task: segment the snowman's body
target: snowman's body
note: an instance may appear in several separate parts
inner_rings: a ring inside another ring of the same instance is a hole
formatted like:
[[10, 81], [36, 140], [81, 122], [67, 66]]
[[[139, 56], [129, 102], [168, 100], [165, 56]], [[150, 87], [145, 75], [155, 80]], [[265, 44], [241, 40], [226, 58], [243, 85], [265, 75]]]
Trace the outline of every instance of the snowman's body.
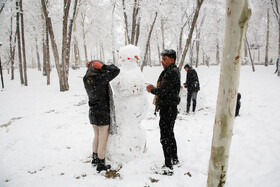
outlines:
[[117, 126], [115, 134], [109, 136], [109, 139], [107, 147], [107, 155], [108, 159], [117, 164], [120, 165], [127, 162], [140, 155], [144, 152], [146, 144], [146, 136], [145, 129], [141, 125], [141, 121], [146, 117], [148, 109], [148, 103], [147, 94], [145, 91], [145, 84], [143, 75], [136, 63], [139, 55], [139, 49], [134, 46], [130, 45], [124, 47], [120, 49], [120, 73], [118, 77], [111, 82], [115, 107], [116, 124]]

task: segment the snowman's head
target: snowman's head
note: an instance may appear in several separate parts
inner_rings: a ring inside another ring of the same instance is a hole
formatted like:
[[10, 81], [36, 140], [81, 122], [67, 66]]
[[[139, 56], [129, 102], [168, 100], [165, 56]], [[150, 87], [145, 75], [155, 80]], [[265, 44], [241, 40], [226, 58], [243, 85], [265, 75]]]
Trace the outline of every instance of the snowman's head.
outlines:
[[139, 58], [140, 52], [139, 48], [135, 46], [130, 44], [130, 45], [125, 46], [120, 48], [119, 55], [120, 64], [124, 67], [136, 67], [139, 62]]

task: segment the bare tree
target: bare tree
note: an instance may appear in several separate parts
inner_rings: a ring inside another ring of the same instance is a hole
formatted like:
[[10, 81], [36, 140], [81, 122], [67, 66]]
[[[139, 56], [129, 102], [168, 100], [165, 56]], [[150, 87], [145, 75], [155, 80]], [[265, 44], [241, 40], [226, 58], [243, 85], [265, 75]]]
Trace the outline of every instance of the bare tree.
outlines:
[[183, 51], [182, 56], [180, 60], [179, 66], [179, 70], [181, 70], [184, 63], [185, 58], [189, 47], [191, 43], [192, 39], [193, 32], [198, 18], [200, 9], [204, 1], [205, 0], [197, 0], [195, 12], [192, 22], [190, 30], [188, 36], [185, 46]]
[[248, 6], [248, 0], [226, 0], [226, 18], [225, 39], [223, 49], [223, 57], [220, 70], [220, 81], [217, 102], [215, 121], [212, 143], [211, 156], [209, 163], [207, 186], [210, 187], [220, 187], [225, 186], [227, 174], [229, 155], [232, 136], [234, 123], [235, 109], [239, 85], [240, 70], [241, 62], [241, 52], [248, 23], [251, 15], [251, 11]]
[[[139, 17], [139, 13], [140, 9], [139, 0], [134, 0], [132, 16], [131, 26], [131, 30], [129, 30], [129, 24], [128, 19], [127, 10], [125, 2], [125, 0], [122, 0], [123, 13], [124, 17], [125, 27], [125, 37], [126, 45], [128, 44], [137, 45], [140, 33], [140, 22], [141, 18]], [[129, 32], [130, 31], [132, 32]]]
[[[280, 11], [279, 13], [280, 9], [280, 5], [279, 0], [271, 0], [272, 8], [275, 15], [277, 19], [278, 23], [278, 37], [279, 35], [278, 40], [278, 58], [280, 58]], [[280, 64], [279, 66], [280, 62], [278, 65], [278, 69], [280, 69]], [[278, 76], [280, 76], [280, 71], [278, 71]]]
[[70, 49], [71, 37], [72, 33], [73, 19], [75, 15], [77, 6], [77, 0], [74, 1], [73, 15], [69, 22], [69, 29], [68, 26], [69, 13], [71, 2], [71, 0], [64, 0], [63, 11], [64, 12], [63, 19], [62, 41], [62, 47], [61, 64], [59, 61], [59, 55], [57, 46], [54, 34], [52, 23], [52, 21], [48, 14], [49, 14], [47, 9], [45, 0], [41, 0], [43, 10], [47, 25], [46, 24], [49, 33], [51, 42], [52, 44], [52, 48], [54, 55], [55, 62], [57, 71], [59, 77], [60, 91], [67, 91], [69, 90], [68, 77], [69, 67]]

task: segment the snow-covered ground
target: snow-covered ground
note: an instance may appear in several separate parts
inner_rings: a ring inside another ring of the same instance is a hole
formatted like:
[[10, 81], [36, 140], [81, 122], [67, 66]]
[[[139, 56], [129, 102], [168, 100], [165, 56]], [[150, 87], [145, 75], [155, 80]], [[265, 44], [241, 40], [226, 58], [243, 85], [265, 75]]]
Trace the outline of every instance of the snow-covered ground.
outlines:
[[[178, 147], [178, 155], [181, 162], [181, 167], [174, 167], [174, 176], [164, 176], [156, 174], [152, 169], [163, 166], [163, 155], [159, 137], [158, 117], [153, 116], [154, 105], [150, 104], [148, 117], [142, 122], [147, 134], [146, 152], [123, 166], [115, 179], [106, 177], [104, 173], [98, 174], [90, 164], [91, 146], [93, 135], [93, 131], [88, 119], [87, 96], [83, 86], [82, 79], [86, 70], [82, 68], [75, 71], [71, 70], [69, 79], [70, 91], [66, 92], [59, 92], [56, 70], [52, 71], [51, 86], [46, 86], [46, 78], [42, 76], [42, 72], [35, 70], [28, 70], [29, 87], [21, 86], [18, 78], [19, 74], [16, 70], [16, 80], [12, 81], [4, 70], [5, 89], [0, 91], [0, 186], [28, 187], [33, 186], [95, 186], [140, 186], [182, 186], [199, 187], [206, 186], [208, 165], [211, 145], [219, 78], [219, 67], [200, 67], [196, 69], [200, 78], [201, 90], [198, 95], [197, 113], [186, 116], [182, 110], [176, 119], [175, 131]], [[280, 187], [280, 150], [278, 146], [280, 142], [280, 127], [279, 123], [280, 107], [280, 80], [274, 73], [274, 66], [265, 67], [256, 65], [256, 72], [252, 72], [251, 67], [247, 66], [241, 68], [240, 91], [242, 95], [241, 102], [240, 117], [236, 117], [228, 171], [227, 186], [234, 187], [261, 187], [265, 186], [274, 187]], [[162, 70], [162, 67], [147, 68], [143, 69], [146, 82], [156, 84], [157, 78]], [[186, 98], [182, 98], [181, 110], [184, 108]], [[185, 79], [185, 72], [181, 71], [183, 83]], [[153, 96], [149, 93], [149, 100], [151, 104]]]

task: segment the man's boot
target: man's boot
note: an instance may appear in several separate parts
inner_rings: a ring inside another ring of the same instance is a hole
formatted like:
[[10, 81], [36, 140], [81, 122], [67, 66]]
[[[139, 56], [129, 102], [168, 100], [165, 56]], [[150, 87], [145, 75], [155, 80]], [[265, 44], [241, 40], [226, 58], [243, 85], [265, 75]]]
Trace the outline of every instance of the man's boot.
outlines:
[[171, 176], [173, 175], [173, 168], [171, 160], [171, 158], [166, 158], [165, 160], [165, 164], [162, 169], [163, 169], [163, 173], [161, 174]]
[[96, 152], [95, 154], [93, 151], [91, 164], [94, 166], [96, 166], [98, 161], [97, 162], [98, 157]]
[[97, 168], [95, 169], [99, 172], [100, 172], [104, 170], [106, 171], [110, 169], [112, 167], [109, 165], [105, 165], [105, 158], [103, 159], [99, 159], [98, 157]]

